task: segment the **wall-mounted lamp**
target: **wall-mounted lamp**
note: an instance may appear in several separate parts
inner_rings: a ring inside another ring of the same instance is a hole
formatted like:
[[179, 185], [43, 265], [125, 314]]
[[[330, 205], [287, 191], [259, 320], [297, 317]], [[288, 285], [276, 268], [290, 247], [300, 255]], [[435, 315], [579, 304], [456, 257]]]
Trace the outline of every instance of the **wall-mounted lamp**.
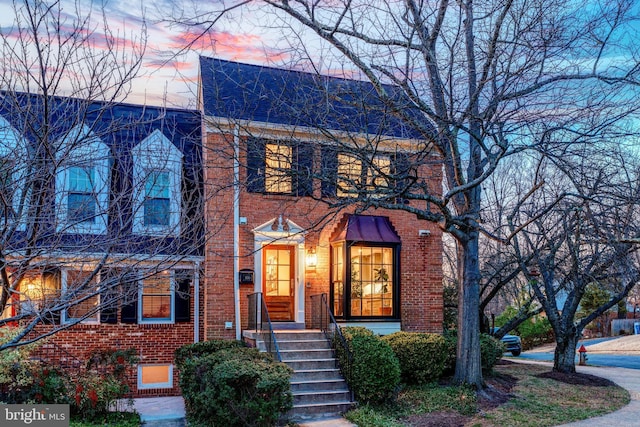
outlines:
[[317, 263], [317, 256], [316, 252], [315, 247], [309, 247], [311, 248], [307, 249], [306, 256], [306, 265], [308, 269], [316, 269]]

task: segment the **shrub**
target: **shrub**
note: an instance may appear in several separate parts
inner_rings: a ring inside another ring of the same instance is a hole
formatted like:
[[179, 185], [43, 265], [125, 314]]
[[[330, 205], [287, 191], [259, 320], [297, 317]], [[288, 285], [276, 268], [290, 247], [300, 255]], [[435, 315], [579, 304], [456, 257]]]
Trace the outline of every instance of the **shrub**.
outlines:
[[90, 421], [96, 421], [104, 419], [108, 416], [110, 409], [114, 407], [117, 401], [123, 398], [131, 392], [126, 380], [126, 373], [137, 363], [136, 350], [132, 348], [125, 350], [107, 349], [98, 349], [93, 351], [89, 357], [85, 371], [76, 376], [73, 380], [73, 384], [69, 391], [74, 394], [70, 400], [72, 414], [78, 419]]
[[505, 345], [501, 341], [490, 335], [486, 334], [480, 334], [481, 365], [483, 370], [490, 371], [502, 357], [505, 350]]
[[185, 345], [179, 348], [175, 352], [175, 361], [178, 366], [182, 364], [185, 359], [200, 356], [212, 354], [222, 349], [246, 347], [246, 345], [243, 341], [231, 340], [216, 339]]
[[390, 345], [400, 363], [401, 374], [404, 381], [408, 383], [422, 384], [434, 381], [441, 377], [444, 371], [447, 358], [447, 347], [445, 339], [442, 335], [422, 333], [397, 332], [381, 338]]
[[[481, 365], [483, 370], [491, 370], [502, 356], [505, 350], [504, 345], [502, 342], [487, 334], [480, 334]], [[457, 343], [457, 338], [456, 331], [448, 331], [445, 335], [447, 358], [445, 364], [444, 374], [452, 374], [455, 370]]]
[[230, 426], [269, 426], [274, 424], [280, 416], [292, 407], [292, 398], [289, 381], [292, 370], [283, 364], [273, 362], [271, 356], [256, 349], [243, 347], [235, 344], [226, 347], [220, 343], [204, 346], [200, 349], [219, 349], [209, 354], [203, 351], [194, 351], [190, 357], [182, 357], [189, 349], [182, 353], [179, 359], [180, 384], [190, 425], [199, 426], [221, 425]]
[[343, 332], [348, 348], [353, 356], [350, 370], [344, 370], [348, 363], [348, 356], [339, 345], [337, 353], [346, 380], [358, 401], [376, 403], [389, 398], [395, 390], [400, 381], [400, 366], [399, 362], [390, 346], [365, 328], [344, 328]]

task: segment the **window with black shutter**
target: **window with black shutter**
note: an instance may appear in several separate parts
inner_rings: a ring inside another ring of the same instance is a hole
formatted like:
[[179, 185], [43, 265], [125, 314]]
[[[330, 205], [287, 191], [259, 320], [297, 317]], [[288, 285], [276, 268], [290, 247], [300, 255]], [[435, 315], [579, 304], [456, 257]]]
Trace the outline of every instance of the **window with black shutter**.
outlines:
[[247, 175], [246, 187], [248, 192], [305, 196], [313, 195], [313, 145], [310, 143], [290, 141], [266, 140], [250, 137], [247, 141], [247, 165], [246, 169]]
[[190, 314], [191, 310], [190, 303], [190, 290], [193, 279], [193, 272], [190, 270], [175, 270], [175, 279], [176, 285], [174, 302], [175, 308], [175, 322], [190, 322], [191, 318]]

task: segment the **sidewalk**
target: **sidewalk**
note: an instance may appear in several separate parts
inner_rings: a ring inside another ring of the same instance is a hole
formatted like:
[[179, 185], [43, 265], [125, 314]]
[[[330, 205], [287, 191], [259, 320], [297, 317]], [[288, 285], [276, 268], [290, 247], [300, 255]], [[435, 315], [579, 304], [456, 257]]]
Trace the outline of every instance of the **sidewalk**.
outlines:
[[[576, 366], [577, 372], [593, 375], [608, 379], [612, 381], [629, 392], [630, 396], [630, 403], [626, 406], [617, 411], [601, 416], [558, 426], [556, 427], [599, 427], [622, 426], [640, 426], [640, 370], [624, 368], [610, 367], [582, 366]], [[509, 359], [518, 363], [526, 363], [550, 365], [549, 362], [521, 361], [513, 359]]]
[[[185, 426], [185, 412], [184, 401], [182, 397], [178, 396], [176, 397], [144, 398], [134, 399], [134, 408], [140, 415], [142, 421], [142, 425], [146, 427], [181, 427]], [[318, 420], [305, 422], [298, 425], [301, 427], [351, 427], [355, 425], [342, 418], [327, 418]]]

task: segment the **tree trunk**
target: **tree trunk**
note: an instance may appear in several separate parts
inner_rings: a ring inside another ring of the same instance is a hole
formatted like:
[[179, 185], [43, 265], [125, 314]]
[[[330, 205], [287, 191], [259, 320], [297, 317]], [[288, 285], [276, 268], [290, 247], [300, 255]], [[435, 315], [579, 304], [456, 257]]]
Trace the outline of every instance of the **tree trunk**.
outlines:
[[457, 355], [454, 382], [458, 384], [468, 384], [479, 389], [484, 386], [481, 364], [479, 334], [479, 318], [478, 314], [479, 300], [479, 283], [480, 275], [478, 257], [478, 235], [477, 231], [471, 231], [469, 240], [461, 244], [463, 264], [463, 281], [459, 291], [457, 346]]
[[554, 364], [553, 371], [565, 373], [576, 373], [575, 365], [575, 361], [577, 338], [574, 332], [562, 339], [557, 341], [554, 357]]

